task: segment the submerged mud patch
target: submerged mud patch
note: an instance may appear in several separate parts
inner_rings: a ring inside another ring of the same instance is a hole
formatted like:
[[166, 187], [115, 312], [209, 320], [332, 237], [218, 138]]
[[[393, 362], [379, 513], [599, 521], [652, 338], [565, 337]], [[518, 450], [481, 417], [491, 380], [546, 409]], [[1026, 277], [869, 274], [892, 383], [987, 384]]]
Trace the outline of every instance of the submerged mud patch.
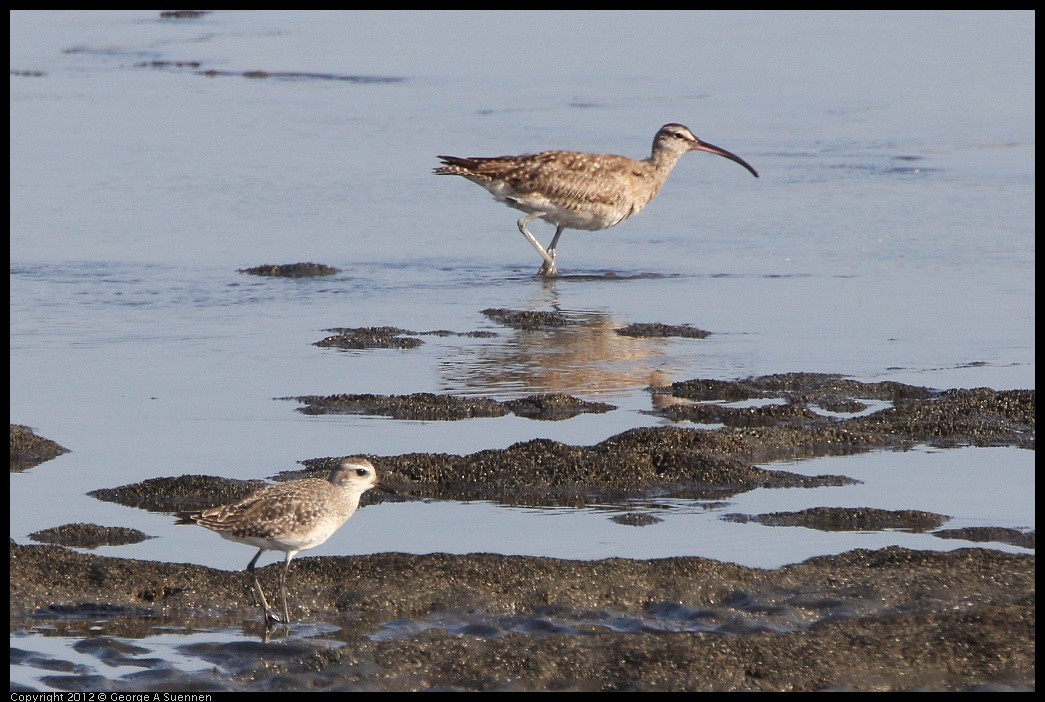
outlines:
[[211, 13], [213, 11], [201, 10], [170, 10], [166, 11], [161, 11], [159, 16], [163, 19], [197, 19]]
[[242, 77], [252, 79], [267, 79], [305, 81], [309, 80], [324, 81], [337, 81], [361, 84], [380, 84], [397, 83], [406, 81], [406, 77], [350, 74], [340, 74], [320, 72], [248, 70], [249, 71], [231, 71], [214, 69], [198, 70], [195, 74], [207, 77]]
[[624, 327], [615, 329], [615, 333], [625, 336], [641, 338], [675, 337], [704, 339], [711, 335], [711, 332], [697, 328], [687, 324], [679, 325], [671, 325], [660, 323], [631, 323]]
[[[481, 310], [481, 314], [498, 323], [519, 330], [528, 331], [549, 330], [567, 327], [584, 326], [592, 322], [590, 316], [564, 313], [556, 310], [513, 310], [505, 308], [489, 308]], [[672, 325], [659, 323], [632, 323], [613, 330], [617, 335], [638, 338], [657, 338], [674, 337], [703, 339], [710, 336], [711, 332], [694, 327], [688, 324]]]
[[481, 313], [494, 321], [517, 330], [533, 330], [559, 328], [579, 324], [560, 312], [554, 311], [512, 310], [505, 308], [488, 308], [480, 311]]
[[340, 327], [323, 330], [333, 334], [313, 344], [314, 346], [356, 350], [384, 348], [413, 349], [425, 343], [418, 336], [435, 336], [444, 337], [453, 336], [475, 338], [488, 338], [497, 336], [492, 332], [477, 331], [467, 332], [456, 332], [447, 330], [413, 331], [390, 326], [380, 326], [378, 327], [362, 327], [356, 328]]
[[294, 400], [305, 404], [297, 411], [310, 415], [345, 414], [381, 415], [404, 420], [457, 420], [484, 417], [501, 417], [510, 413], [510, 409], [498, 401], [487, 398], [465, 398], [429, 393], [416, 393], [409, 395], [347, 394], [324, 396], [312, 395], [274, 399]]
[[236, 272], [260, 276], [294, 278], [329, 276], [341, 272], [338, 268], [324, 264], [308, 262], [289, 264], [267, 264], [239, 270]]
[[648, 526], [662, 522], [662, 519], [652, 514], [644, 512], [628, 512], [628, 513], [617, 515], [610, 518], [610, 520], [618, 524], [641, 527]]
[[1017, 529], [996, 527], [967, 527], [956, 529], [943, 529], [931, 533], [935, 537], [945, 539], [959, 539], [977, 542], [993, 542], [1004, 543], [1032, 550], [1035, 550], [1035, 530], [1026, 531]]
[[515, 415], [534, 419], [555, 421], [567, 419], [583, 414], [592, 413], [600, 414], [617, 409], [614, 405], [601, 402], [586, 401], [563, 393], [545, 393], [531, 395], [523, 398], [503, 402]]
[[586, 413], [604, 413], [617, 408], [606, 403], [585, 401], [565, 394], [538, 394], [515, 400], [501, 401], [483, 397], [459, 397], [429, 393], [415, 393], [408, 395], [346, 394], [326, 396], [306, 396], [275, 398], [281, 400], [295, 400], [304, 404], [298, 411], [310, 415], [347, 414], [380, 415], [402, 420], [449, 421], [485, 417], [499, 417], [512, 414], [533, 419], [558, 421]]
[[721, 515], [723, 520], [741, 523], [755, 522], [768, 526], [798, 526], [825, 531], [876, 531], [888, 529], [916, 532], [923, 532], [938, 528], [951, 517], [944, 515], [916, 510], [888, 510], [872, 508], [846, 508], [819, 507], [793, 512], [778, 512], [758, 515], [730, 514]]
[[[226, 77], [240, 77], [250, 79], [264, 79], [298, 81], [330, 81], [360, 84], [393, 84], [407, 81], [406, 77], [353, 74], [343, 74], [323, 72], [253, 70], [235, 71], [209, 68], [205, 70], [201, 61], [153, 60], [133, 63], [133, 67], [168, 71], [187, 69], [196, 75], [209, 78]], [[102, 50], [79, 48], [65, 51], [67, 53], [96, 53]]]
[[422, 345], [423, 341], [408, 335], [417, 334], [400, 328], [384, 326], [384, 327], [344, 328], [327, 329], [332, 335], [314, 343], [313, 346], [347, 349], [363, 349], [386, 348], [411, 349]]
[[33, 532], [28, 536], [35, 542], [89, 549], [94, 549], [100, 546], [115, 546], [132, 544], [154, 538], [136, 529], [121, 527], [106, 527], [93, 524], [75, 523]]
[[91, 491], [86, 494], [100, 500], [158, 512], [192, 511], [240, 501], [267, 484], [260, 480], [241, 480], [199, 475], [189, 475], [176, 478], [154, 478], [130, 485], [113, 488], [102, 488]]

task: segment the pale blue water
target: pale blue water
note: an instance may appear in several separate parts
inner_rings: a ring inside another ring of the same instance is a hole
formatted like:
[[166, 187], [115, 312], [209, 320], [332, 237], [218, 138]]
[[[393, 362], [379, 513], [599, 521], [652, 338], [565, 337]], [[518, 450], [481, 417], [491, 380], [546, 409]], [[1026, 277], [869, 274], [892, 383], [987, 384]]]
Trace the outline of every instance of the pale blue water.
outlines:
[[[638, 412], [651, 407], [645, 385], [699, 377], [734, 378], [788, 371], [829, 372], [936, 387], [1034, 388], [1034, 14], [1029, 12], [216, 12], [192, 21], [162, 21], [157, 11], [12, 12], [11, 18], [11, 254], [11, 417], [73, 451], [11, 480], [11, 536], [23, 544], [34, 530], [74, 522], [137, 527], [158, 539], [99, 553], [241, 569], [252, 554], [201, 530], [174, 529], [170, 518], [99, 502], [84, 493], [154, 477], [195, 473], [262, 479], [316, 456], [436, 451], [463, 454], [540, 437], [588, 445], [626, 429], [665, 423]], [[642, 529], [616, 524], [601, 510], [519, 510], [481, 503], [410, 503], [367, 508], [311, 556], [386, 551], [494, 552], [584, 558], [698, 555], [766, 567], [857, 547], [957, 548], [971, 544], [907, 533], [833, 534], [722, 522], [720, 514], [848, 504], [941, 511], [957, 526], [1034, 527], [1033, 453], [1010, 448], [874, 454], [766, 467], [857, 476], [865, 485], [808, 491], [755, 491], [716, 511], [678, 501], [661, 505], [665, 521]], [[636, 278], [538, 280], [539, 258], [514, 227], [517, 215], [468, 182], [430, 175], [437, 154], [494, 155], [561, 148], [646, 156], [657, 127], [673, 120], [749, 161], [762, 177], [708, 154], [688, 155], [644, 213], [605, 233], [566, 231], [559, 247], [559, 272]], [[550, 390], [618, 404], [618, 411], [557, 422], [502, 419], [423, 423], [353, 416], [307, 417], [276, 397], [344, 392], [407, 393], [424, 391], [509, 398]], [[312, 346], [331, 326], [497, 331], [495, 339], [429, 338], [420, 350], [341, 353]], [[516, 334], [479, 314], [483, 308], [559, 309], [590, 321], [583, 329], [555, 336]], [[285, 280], [244, 276], [240, 267], [314, 260], [343, 269], [331, 279]], [[200, 70], [327, 73], [366, 80], [289, 80], [197, 75], [192, 68], [136, 68], [151, 61], [200, 61]], [[657, 321], [712, 330], [709, 339], [631, 340], [611, 332], [623, 323]]]

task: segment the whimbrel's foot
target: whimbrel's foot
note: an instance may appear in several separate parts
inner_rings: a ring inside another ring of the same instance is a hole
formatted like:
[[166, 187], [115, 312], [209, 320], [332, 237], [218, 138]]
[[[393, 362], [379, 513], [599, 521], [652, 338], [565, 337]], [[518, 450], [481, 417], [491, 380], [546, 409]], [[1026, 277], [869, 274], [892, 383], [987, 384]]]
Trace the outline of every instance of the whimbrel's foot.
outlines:
[[544, 262], [538, 274], [547, 277], [553, 277], [557, 275], [556, 261], [556, 256], [554, 248], [546, 250], [541, 250], [540, 252]]

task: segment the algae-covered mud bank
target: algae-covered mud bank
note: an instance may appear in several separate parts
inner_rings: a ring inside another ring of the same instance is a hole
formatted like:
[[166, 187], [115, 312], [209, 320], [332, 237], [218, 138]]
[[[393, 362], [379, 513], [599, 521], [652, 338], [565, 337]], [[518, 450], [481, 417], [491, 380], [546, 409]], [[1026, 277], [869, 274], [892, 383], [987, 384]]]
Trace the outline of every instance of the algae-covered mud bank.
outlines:
[[[83, 690], [433, 690], [907, 690], [1034, 689], [1034, 558], [973, 548], [944, 553], [890, 549], [852, 552], [767, 571], [696, 558], [580, 562], [528, 557], [381, 554], [359, 557], [301, 558], [291, 575], [298, 625], [265, 633], [243, 573], [84, 555], [56, 547], [11, 545], [11, 630], [47, 627], [56, 635], [81, 638], [77, 648], [113, 665], [133, 666], [135, 672], [113, 679], [80, 676], [58, 659], [45, 683], [58, 689]], [[176, 662], [159, 655], [147, 637], [161, 630], [183, 635]], [[279, 565], [263, 569], [262, 581], [272, 587]], [[31, 656], [20, 650], [12, 638], [13, 662]], [[227, 642], [229, 628], [242, 634]]]

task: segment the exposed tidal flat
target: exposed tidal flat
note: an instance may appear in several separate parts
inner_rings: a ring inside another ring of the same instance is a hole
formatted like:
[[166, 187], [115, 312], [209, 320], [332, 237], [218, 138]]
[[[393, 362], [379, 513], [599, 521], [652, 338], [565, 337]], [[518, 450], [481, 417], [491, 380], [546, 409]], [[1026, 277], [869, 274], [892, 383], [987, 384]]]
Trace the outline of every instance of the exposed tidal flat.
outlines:
[[[386, 553], [348, 557], [310, 557], [296, 560], [290, 576], [293, 627], [271, 629], [263, 625], [244, 573], [192, 565], [103, 557], [51, 545], [27, 546], [10, 542], [12, 655], [20, 629], [75, 638], [96, 657], [143, 669], [117, 679], [56, 673], [44, 682], [58, 689], [337, 690], [905, 690], [1034, 689], [1034, 556], [980, 548], [938, 552], [902, 548], [860, 549], [772, 569], [752, 568], [705, 558], [571, 560], [494, 554]], [[943, 391], [891, 385], [892, 408], [845, 421], [822, 417], [762, 420], [708, 430], [667, 427], [625, 432], [591, 448], [539, 441], [469, 456], [423, 455], [373, 457], [384, 479], [416, 497], [496, 500], [538, 504], [659, 490], [698, 500], [757, 484], [846, 481], [845, 476], [804, 476], [750, 466], [752, 456], [897, 448], [912, 442], [1034, 446], [1034, 391]], [[781, 515], [725, 515], [730, 519], [821, 529], [938, 529], [947, 516], [922, 512], [823, 508]], [[808, 402], [887, 391], [828, 376], [800, 374], [714, 385], [714, 395], [803, 389]], [[98, 498], [170, 512], [200, 500], [174, 488], [186, 481], [172, 478], [101, 492]], [[238, 629], [236, 640], [184, 643], [181, 654], [213, 663], [206, 671], [174, 665], [134, 641], [160, 630], [200, 635]], [[1033, 548], [1033, 534], [999, 531], [984, 536]], [[266, 587], [273, 587], [279, 563], [260, 570]], [[681, 396], [704, 384], [692, 381], [674, 388]], [[301, 461], [322, 470], [329, 459]], [[624, 481], [618, 466], [632, 465]], [[198, 488], [213, 496], [214, 483]]]

